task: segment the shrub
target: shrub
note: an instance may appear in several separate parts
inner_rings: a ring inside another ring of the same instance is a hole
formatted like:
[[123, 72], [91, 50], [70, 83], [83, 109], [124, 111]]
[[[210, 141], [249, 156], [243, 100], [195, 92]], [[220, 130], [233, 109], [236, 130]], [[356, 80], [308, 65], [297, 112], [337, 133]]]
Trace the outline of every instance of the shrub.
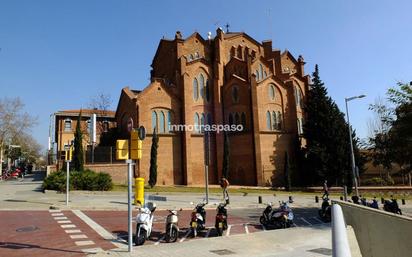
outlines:
[[[93, 171], [89, 170], [85, 170], [81, 172], [77, 171], [70, 171], [70, 189], [73, 190], [106, 191], [112, 189], [113, 185], [112, 180], [110, 175], [106, 173], [97, 173]], [[66, 187], [66, 172], [62, 171], [57, 172], [53, 173], [46, 178], [43, 183], [43, 189], [53, 190], [60, 191], [65, 191]]]
[[363, 180], [362, 183], [362, 184], [366, 185], [375, 186], [384, 186], [388, 185], [388, 182], [385, 180], [379, 177], [374, 177], [372, 178]]
[[62, 171], [58, 171], [51, 174], [47, 177], [44, 179], [42, 187], [45, 190], [49, 190], [64, 191], [66, 188], [66, 175]]

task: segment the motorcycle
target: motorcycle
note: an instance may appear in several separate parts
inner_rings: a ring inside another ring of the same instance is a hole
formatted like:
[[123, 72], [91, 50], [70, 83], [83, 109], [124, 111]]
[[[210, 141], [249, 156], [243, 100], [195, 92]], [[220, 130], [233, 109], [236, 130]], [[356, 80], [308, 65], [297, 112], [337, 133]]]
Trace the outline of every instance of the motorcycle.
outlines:
[[227, 202], [223, 203], [220, 203], [217, 208], [217, 212], [215, 222], [215, 227], [217, 232], [219, 236], [222, 236], [224, 229], [225, 231], [228, 227], [227, 222], [227, 212], [226, 208]]
[[[178, 220], [177, 210], [169, 210], [168, 209], [169, 213], [166, 219], [166, 227], [165, 238], [166, 242], [176, 242], [179, 233]], [[182, 210], [181, 208], [180, 211]]]
[[135, 244], [138, 245], [143, 245], [145, 242], [150, 236], [152, 229], [154, 214], [154, 212], [156, 208], [156, 204], [151, 202], [148, 202], [146, 206], [147, 207], [140, 207], [139, 212], [136, 217], [136, 229]]
[[199, 231], [205, 229], [206, 217], [206, 212], [204, 208], [204, 206], [207, 204], [205, 203], [198, 203], [195, 208], [191, 215], [190, 230], [191, 228], [193, 237], [196, 237], [198, 232]]
[[379, 209], [379, 206], [377, 201], [375, 198], [371, 201], [373, 202], [368, 203], [370, 202], [367, 202], [366, 198], [361, 198], [361, 204], [368, 207], [376, 209]]
[[286, 202], [280, 202], [279, 200], [280, 207], [278, 209], [274, 209], [273, 211], [272, 204], [273, 203], [269, 203], [263, 212], [262, 216], [260, 218], [260, 223], [264, 226], [273, 226], [276, 228], [289, 228], [293, 223], [293, 219], [294, 217], [292, 209], [288, 206]]
[[324, 197], [323, 200], [321, 207], [322, 208], [318, 211], [319, 213], [320, 218], [325, 222], [330, 222], [331, 220], [331, 206], [329, 202], [329, 198], [328, 197]]
[[389, 200], [385, 200], [384, 203], [384, 210], [390, 212], [397, 214], [402, 215], [402, 212], [397, 203], [396, 199], [393, 199]]

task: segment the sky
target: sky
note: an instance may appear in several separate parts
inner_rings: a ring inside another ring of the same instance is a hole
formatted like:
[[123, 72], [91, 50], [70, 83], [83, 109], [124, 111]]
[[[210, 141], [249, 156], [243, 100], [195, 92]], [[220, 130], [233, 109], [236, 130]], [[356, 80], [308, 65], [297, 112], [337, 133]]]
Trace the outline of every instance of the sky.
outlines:
[[379, 97], [385, 97], [385, 91], [399, 81], [408, 82], [412, 80], [412, 1], [357, 0], [265, 1], [216, 0], [208, 1], [183, 1], [69, 0], [0, 0], [0, 97], [20, 97], [25, 104], [25, 111], [38, 118], [38, 124], [32, 128], [31, 133], [45, 149], [47, 148], [50, 114], [60, 110], [87, 108], [92, 98], [100, 93], [111, 95], [113, 102], [111, 108], [115, 111], [122, 87], [128, 86], [134, 89], [142, 89], [149, 84], [151, 63], [161, 38], [173, 38], [178, 29], [185, 38], [197, 30], [205, 39], [210, 30], [214, 36], [217, 28], [229, 23], [231, 32], [245, 32], [260, 42], [269, 39], [273, 40], [273, 47], [281, 50], [288, 49], [294, 56], [303, 55], [306, 61], [305, 72], [309, 74], [313, 72], [315, 64], [319, 65], [320, 75], [330, 95], [345, 113], [345, 97], [364, 94], [368, 97], [349, 102], [350, 122], [360, 138], [366, 138], [369, 134], [367, 123], [374, 115], [367, 107]]

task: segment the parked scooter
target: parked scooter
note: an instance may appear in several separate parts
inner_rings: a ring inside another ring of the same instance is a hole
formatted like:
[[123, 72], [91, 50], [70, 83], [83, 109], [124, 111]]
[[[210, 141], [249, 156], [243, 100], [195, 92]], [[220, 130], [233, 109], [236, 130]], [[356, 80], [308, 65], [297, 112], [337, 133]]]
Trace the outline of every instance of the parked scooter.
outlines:
[[[165, 238], [166, 242], [174, 242], [177, 240], [179, 232], [177, 210], [168, 210], [169, 212], [168, 217], [167, 215], [166, 221]], [[179, 210], [182, 211], [182, 209]]]
[[392, 198], [391, 200], [385, 200], [384, 203], [384, 210], [390, 212], [397, 214], [403, 215], [402, 214], [401, 209], [400, 209], [396, 199]]
[[260, 218], [260, 223], [265, 226], [273, 226], [276, 228], [286, 228], [290, 227], [293, 223], [293, 219], [294, 217], [292, 209], [286, 204], [288, 203], [281, 201], [283, 202], [279, 202], [280, 206], [278, 209], [273, 210], [272, 207], [272, 203], [269, 203], [263, 212], [262, 216]]
[[215, 222], [215, 227], [217, 232], [219, 236], [222, 236], [224, 229], [225, 231], [228, 227], [227, 222], [227, 209], [225, 208], [227, 204], [227, 202], [223, 203], [220, 203], [217, 208], [217, 212]]
[[191, 228], [193, 237], [196, 237], [198, 232], [201, 230], [205, 229], [206, 217], [206, 212], [204, 208], [205, 204], [206, 205], [205, 201], [204, 203], [198, 203], [192, 213], [191, 217], [190, 228]]
[[145, 242], [150, 236], [152, 229], [154, 214], [154, 212], [156, 208], [156, 204], [151, 202], [148, 202], [145, 207], [140, 207], [139, 212], [136, 217], [136, 229], [135, 244], [138, 245], [143, 245]]
[[322, 201], [321, 209], [319, 211], [319, 215], [322, 220], [322, 221], [326, 222], [330, 222], [331, 220], [331, 206], [329, 202], [329, 198], [327, 196], [323, 198], [323, 203]]
[[362, 205], [376, 209], [379, 209], [379, 205], [375, 197], [372, 201], [373, 202], [368, 203], [370, 202], [367, 202], [366, 198], [361, 198], [361, 200], [360, 200]]

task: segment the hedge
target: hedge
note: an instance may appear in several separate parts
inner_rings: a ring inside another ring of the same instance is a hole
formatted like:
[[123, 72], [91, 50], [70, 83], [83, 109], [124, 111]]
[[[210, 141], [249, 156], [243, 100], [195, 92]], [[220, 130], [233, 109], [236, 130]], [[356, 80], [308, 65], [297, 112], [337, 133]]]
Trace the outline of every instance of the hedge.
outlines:
[[[110, 175], [106, 173], [97, 173], [93, 171], [89, 170], [85, 170], [81, 172], [77, 171], [70, 171], [70, 190], [77, 190], [100, 191], [107, 191], [112, 189], [113, 185], [112, 179]], [[44, 190], [54, 190], [62, 192], [66, 190], [66, 171], [59, 171], [51, 174], [47, 177], [45, 179], [42, 186]]]

